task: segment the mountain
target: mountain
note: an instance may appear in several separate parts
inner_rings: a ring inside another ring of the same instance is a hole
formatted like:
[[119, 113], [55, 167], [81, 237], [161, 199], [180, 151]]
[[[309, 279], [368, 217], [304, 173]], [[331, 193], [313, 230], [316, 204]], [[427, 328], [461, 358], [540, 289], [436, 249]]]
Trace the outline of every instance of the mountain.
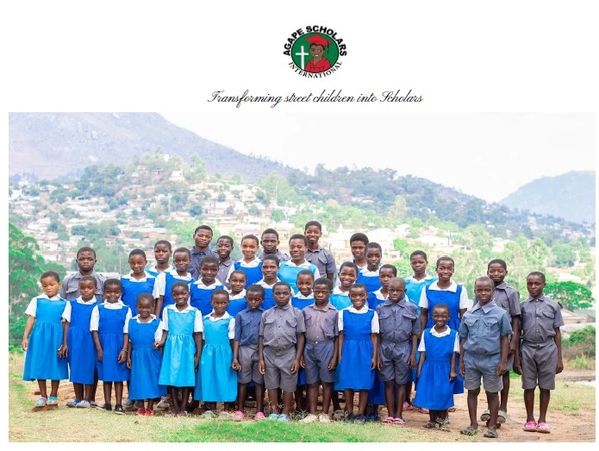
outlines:
[[538, 214], [558, 216], [567, 220], [580, 223], [585, 222], [591, 224], [595, 223], [595, 173], [591, 171], [574, 171], [553, 177], [542, 177], [523, 186], [500, 202], [511, 208], [530, 211]]
[[185, 129], [176, 126], [155, 113], [10, 113], [9, 118], [9, 175], [28, 173], [39, 179], [49, 179], [77, 175], [83, 168], [98, 163], [110, 163], [121, 165], [132, 161], [136, 156], [159, 149], [166, 153], [179, 155], [187, 160], [194, 154], [204, 161], [207, 171], [212, 174], [234, 175], [238, 174], [247, 181], [253, 181], [266, 177], [273, 172], [287, 175], [293, 170], [277, 162], [245, 155], [226, 147], [204, 139]]

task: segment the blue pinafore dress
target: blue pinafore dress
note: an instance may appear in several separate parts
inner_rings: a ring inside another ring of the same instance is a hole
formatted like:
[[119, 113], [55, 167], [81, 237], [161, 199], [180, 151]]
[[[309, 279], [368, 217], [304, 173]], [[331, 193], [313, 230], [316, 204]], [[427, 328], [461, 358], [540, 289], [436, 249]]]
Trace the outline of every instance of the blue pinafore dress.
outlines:
[[239, 270], [243, 271], [246, 275], [246, 281], [245, 288], [247, 289], [250, 285], [255, 284], [263, 278], [262, 269], [262, 261], [257, 266], [251, 267], [246, 266], [242, 265], [242, 261], [235, 261], [234, 264], [234, 270]]
[[196, 309], [180, 312], [175, 309], [169, 309], [167, 316], [168, 318], [168, 334], [164, 349], [162, 364], [160, 371], [159, 381], [159, 385], [179, 387], [195, 387], [195, 366], [194, 362], [196, 347], [193, 336], [194, 330], [195, 315], [198, 314]]
[[107, 308], [102, 304], [98, 304], [99, 319], [98, 332], [100, 341], [103, 351], [103, 361], [97, 361], [98, 379], [107, 382], [123, 382], [129, 379], [129, 370], [126, 365], [126, 361], [119, 363], [118, 356], [123, 347], [123, 343], [124, 337], [123, 330], [127, 313], [129, 309], [126, 305], [119, 309], [111, 309]]
[[155, 318], [147, 323], [140, 323], [135, 319], [130, 319], [128, 328], [129, 338], [132, 345], [131, 370], [131, 376], [129, 386], [129, 399], [136, 400], [155, 399], [166, 394], [166, 387], [159, 385], [158, 381], [162, 362], [162, 352], [154, 347], [155, 341], [155, 334], [160, 325], [160, 320]]
[[94, 375], [96, 367], [96, 350], [90, 330], [90, 320], [93, 309], [99, 302], [84, 304], [79, 303], [75, 300], [71, 300], [71, 320], [67, 334], [68, 352], [68, 359], [70, 370], [70, 381], [74, 383], [91, 385], [94, 381]]
[[206, 316], [203, 321], [205, 342], [202, 352], [201, 360], [194, 392], [194, 399], [209, 402], [230, 402], [235, 400], [237, 396], [237, 374], [231, 367], [233, 355], [228, 334], [229, 324], [233, 317], [223, 318], [213, 321]]
[[159, 316], [162, 316], [162, 311], [169, 305], [174, 304], [174, 299], [172, 296], [172, 288], [175, 283], [180, 282], [187, 283], [189, 286], [191, 283], [191, 281], [183, 278], [176, 277], [166, 271], [165, 276], [165, 292], [163, 296], [163, 300], [162, 309]]
[[37, 303], [35, 323], [29, 338], [28, 348], [26, 352], [23, 379], [28, 380], [42, 379], [59, 380], [68, 378], [67, 358], [58, 358], [58, 351], [63, 341], [63, 334], [62, 317], [67, 301], [63, 299], [55, 300], [50, 300], [46, 298], [37, 298]]
[[122, 290], [122, 302], [131, 309], [132, 316], [136, 316], [138, 314], [137, 309], [137, 299], [140, 294], [146, 293], [152, 295], [155, 282], [155, 277], [146, 277], [145, 281], [137, 281], [131, 277], [132, 278], [121, 278]]
[[[299, 310], [303, 310], [308, 306], [314, 303], [314, 297], [304, 298], [300, 298], [292, 297], [291, 302], [292, 306], [298, 308]], [[298, 386], [302, 386], [307, 385], [306, 373], [305, 368], [300, 367], [298, 371], [298, 375], [297, 384]]]
[[431, 334], [429, 329], [424, 331], [422, 338], [425, 342], [425, 359], [420, 377], [417, 382], [416, 387], [416, 395], [414, 400], [414, 404], [420, 407], [435, 410], [446, 410], [455, 405], [453, 397], [455, 381], [449, 381], [451, 357], [454, 351], [454, 345], [456, 334], [456, 330], [451, 330], [449, 335], [442, 337], [436, 337]]
[[371, 322], [374, 315], [374, 311], [369, 309], [367, 313], [361, 314], [353, 313], [348, 310], [344, 310], [340, 313], [343, 315], [343, 330], [344, 338], [341, 359], [337, 373], [337, 382], [335, 386], [335, 390], [342, 390], [346, 389], [359, 390], [369, 390], [373, 387], [374, 379], [374, 372], [371, 368], [371, 361], [373, 353], [373, 346], [371, 340]]
[[230, 300], [226, 310], [233, 318], [241, 311], [247, 308], [247, 298], [246, 296], [235, 299]]
[[196, 308], [201, 312], [203, 316], [211, 313], [212, 309], [211, 299], [213, 291], [217, 289], [224, 289], [223, 285], [216, 285], [212, 288], [203, 288], [199, 287], [196, 283], [191, 283], [190, 288], [190, 305]]

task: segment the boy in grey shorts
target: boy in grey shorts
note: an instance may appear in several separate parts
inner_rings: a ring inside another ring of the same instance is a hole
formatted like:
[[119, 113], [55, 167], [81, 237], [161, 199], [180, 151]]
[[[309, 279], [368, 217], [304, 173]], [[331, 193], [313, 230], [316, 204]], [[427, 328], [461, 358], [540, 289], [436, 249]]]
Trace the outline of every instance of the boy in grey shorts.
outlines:
[[[277, 282], [273, 288], [273, 295], [276, 305], [272, 308], [265, 311], [261, 318], [259, 334], [259, 370], [264, 375], [265, 385], [273, 411], [268, 418], [282, 421], [290, 421], [288, 416], [293, 400], [293, 394], [296, 389], [297, 381], [297, 375], [304, 346], [305, 323], [303, 313], [290, 304], [291, 294], [291, 286], [284, 282]], [[283, 411], [281, 415], [278, 411], [278, 388], [283, 389]]]
[[[550, 433], [550, 429], [545, 420], [550, 399], [550, 390], [555, 389], [555, 375], [564, 369], [562, 357], [560, 326], [564, 325], [559, 304], [544, 295], [545, 277], [543, 273], [533, 272], [527, 276], [527, 289], [530, 297], [521, 306], [522, 317], [520, 353], [515, 356], [514, 369], [517, 373], [522, 374], [522, 386], [524, 390], [524, 400], [527, 413], [527, 418], [523, 430], [530, 432]], [[540, 412], [538, 422], [534, 419], [534, 390], [538, 384], [540, 391]]]
[[497, 305], [493, 299], [494, 282], [487, 276], [478, 278], [475, 282], [474, 292], [477, 302], [472, 309], [466, 312], [463, 316], [459, 332], [460, 339], [460, 354], [459, 371], [464, 377], [464, 388], [468, 390], [468, 396], [467, 400], [470, 420], [470, 425], [460, 432], [465, 435], [473, 435], [477, 433], [478, 426], [477, 415], [477, 399], [480, 392], [481, 378], [482, 377], [490, 413], [490, 417], [487, 423], [488, 430], [483, 435], [488, 438], [497, 438], [497, 421], [499, 405], [499, 397], [498, 393], [503, 388], [502, 377], [506, 370], [507, 359], [509, 348], [509, 336], [513, 333], [507, 312]]
[[264, 395], [263, 376], [259, 370], [259, 361], [258, 348], [260, 324], [263, 310], [261, 306], [264, 298], [264, 288], [259, 285], [252, 285], [246, 290], [247, 308], [238, 313], [235, 318], [235, 332], [233, 346], [233, 355], [232, 368], [238, 372], [238, 385], [237, 410], [234, 415], [235, 421], [241, 421], [244, 416], [244, 404], [246, 399], [248, 384], [254, 381], [256, 397], [256, 420], [264, 419], [263, 406]]

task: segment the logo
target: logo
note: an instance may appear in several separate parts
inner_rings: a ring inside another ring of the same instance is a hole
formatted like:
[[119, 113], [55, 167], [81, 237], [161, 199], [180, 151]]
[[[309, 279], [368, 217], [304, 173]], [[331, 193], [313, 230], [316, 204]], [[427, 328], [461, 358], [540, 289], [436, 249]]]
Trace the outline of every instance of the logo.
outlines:
[[339, 69], [342, 64], [340, 58], [347, 55], [346, 45], [343, 39], [338, 36], [336, 31], [325, 26], [306, 26], [305, 29], [301, 28], [294, 31], [287, 40], [284, 46], [284, 55], [291, 57], [290, 68], [300, 75], [309, 78], [321, 78], [330, 75]]

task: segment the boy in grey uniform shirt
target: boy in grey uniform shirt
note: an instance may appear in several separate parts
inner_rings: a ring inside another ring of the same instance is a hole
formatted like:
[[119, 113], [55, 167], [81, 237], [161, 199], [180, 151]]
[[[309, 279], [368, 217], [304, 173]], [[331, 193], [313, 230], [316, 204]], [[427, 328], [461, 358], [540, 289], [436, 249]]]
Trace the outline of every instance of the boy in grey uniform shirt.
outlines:
[[[290, 305], [291, 293], [291, 286], [284, 282], [277, 282], [273, 288], [273, 295], [276, 305], [264, 312], [261, 319], [259, 335], [259, 370], [265, 377], [265, 387], [268, 391], [269, 401], [274, 411], [269, 415], [269, 419], [273, 419], [281, 421], [290, 421], [288, 416], [293, 400], [293, 393], [296, 389], [297, 383], [297, 375], [304, 346], [305, 321], [302, 311]], [[284, 403], [282, 414], [278, 413], [278, 387], [284, 391], [283, 399]]]
[[[560, 327], [564, 325], [559, 304], [544, 295], [545, 277], [543, 273], [533, 272], [527, 276], [527, 289], [530, 297], [521, 306], [522, 314], [520, 355], [516, 355], [514, 366], [515, 371], [522, 375], [522, 386], [524, 390], [524, 400], [527, 413], [527, 418], [523, 430], [530, 432], [550, 433], [550, 428], [546, 421], [546, 416], [550, 398], [550, 390], [555, 389], [555, 375], [563, 370]], [[538, 384], [540, 391], [540, 412], [538, 422], [534, 419], [534, 390]]]
[[477, 402], [482, 377], [487, 398], [490, 417], [487, 423], [488, 429], [483, 436], [490, 438], [497, 438], [497, 421], [499, 405], [499, 398], [498, 393], [502, 388], [502, 376], [505, 372], [509, 345], [508, 337], [513, 333], [507, 313], [493, 301], [494, 282], [487, 276], [476, 279], [474, 291], [477, 303], [468, 311], [463, 316], [459, 332], [460, 340], [460, 356], [459, 371], [464, 377], [464, 388], [468, 390], [468, 396], [467, 400], [470, 419], [470, 425], [460, 432], [465, 435], [473, 435], [477, 433], [478, 426], [477, 417]]
[[336, 271], [336, 266], [334, 257], [330, 251], [320, 246], [318, 242], [322, 234], [322, 225], [317, 221], [310, 221], [305, 224], [304, 236], [305, 235], [308, 243], [305, 258], [307, 261], [317, 266], [320, 274], [327, 277], [332, 281], [334, 279]]
[[96, 290], [94, 294], [98, 301], [103, 301], [103, 288], [106, 278], [102, 275], [94, 271], [94, 267], [96, 262], [96, 251], [90, 247], [82, 247], [77, 251], [76, 258], [78, 268], [78, 272], [66, 276], [60, 288], [60, 297], [66, 300], [72, 300], [76, 299], [80, 296], [79, 287], [80, 279], [84, 276], [92, 276], [96, 281]]

